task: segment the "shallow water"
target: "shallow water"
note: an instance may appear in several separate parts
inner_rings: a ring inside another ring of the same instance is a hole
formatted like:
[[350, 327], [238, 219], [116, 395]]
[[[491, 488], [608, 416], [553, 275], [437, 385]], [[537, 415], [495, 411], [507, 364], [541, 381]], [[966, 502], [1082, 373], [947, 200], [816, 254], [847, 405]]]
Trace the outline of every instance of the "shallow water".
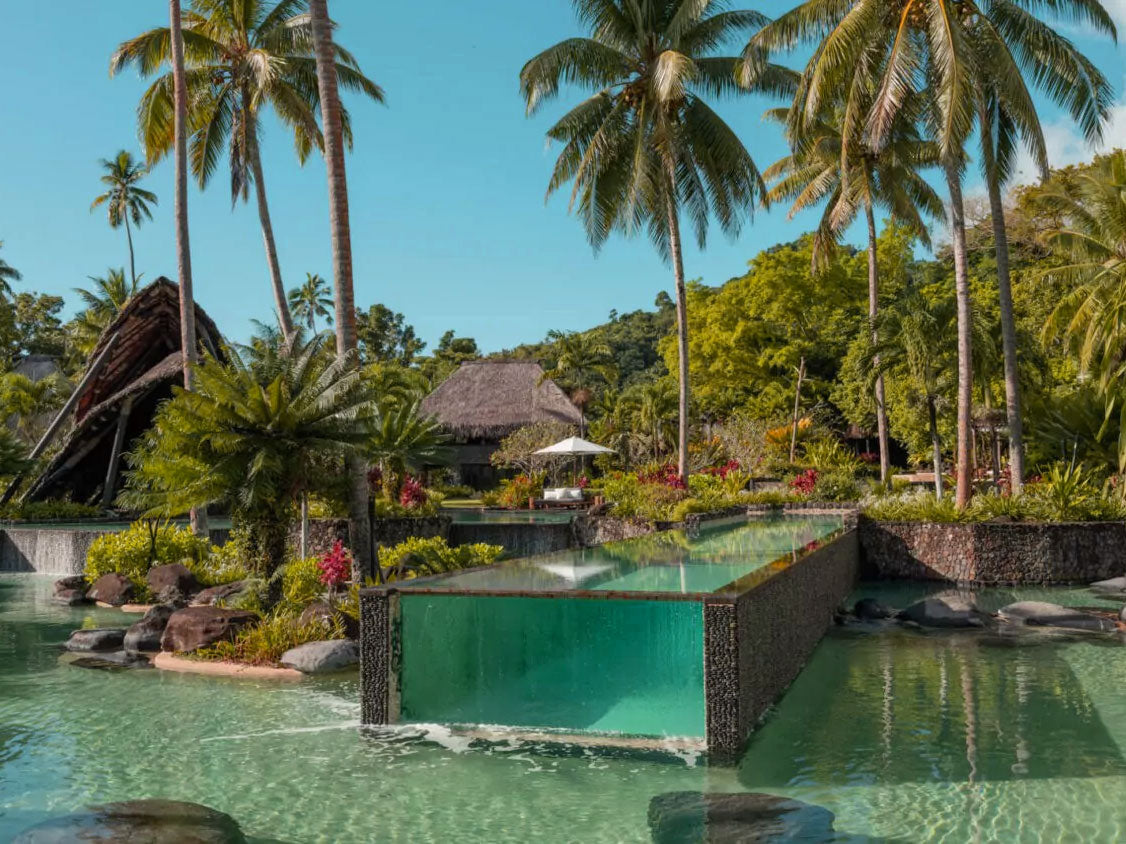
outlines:
[[[836, 815], [836, 829], [851, 840], [1024, 842], [1112, 841], [1126, 834], [1126, 649], [1101, 639], [1040, 637], [1035, 645], [1018, 647], [977, 634], [861, 633], [837, 630], [827, 638], [735, 770], [693, 765], [691, 757], [594, 753], [512, 743], [489, 746], [435, 731], [430, 742], [408, 734], [359, 731], [356, 677], [291, 684], [169, 675], [158, 671], [104, 672], [59, 664], [58, 644], [87, 618], [100, 625], [121, 622], [117, 611], [69, 609], [49, 603], [50, 578], [3, 576], [0, 580], [0, 842], [36, 821], [91, 803], [147, 796], [197, 801], [230, 813], [254, 836], [290, 841], [646, 841], [648, 803], [655, 795], [680, 790], [759, 791], [787, 795], [826, 807]], [[1098, 601], [1081, 589], [986, 592], [986, 602], [1046, 596], [1092, 605]], [[913, 587], [862, 591], [902, 603], [920, 593]]]

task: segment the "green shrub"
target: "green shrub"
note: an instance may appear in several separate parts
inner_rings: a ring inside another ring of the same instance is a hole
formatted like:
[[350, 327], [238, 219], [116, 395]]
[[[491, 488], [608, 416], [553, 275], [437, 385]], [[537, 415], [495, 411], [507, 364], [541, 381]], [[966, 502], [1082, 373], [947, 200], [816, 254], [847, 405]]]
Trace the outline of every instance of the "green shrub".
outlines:
[[389, 579], [407, 579], [491, 564], [497, 560], [504, 551], [502, 546], [479, 543], [450, 547], [443, 537], [420, 538], [412, 537], [396, 546], [379, 548], [379, 564]]
[[326, 587], [321, 582], [321, 572], [318, 566], [318, 556], [293, 559], [286, 563], [281, 571], [282, 581], [282, 600], [280, 606], [283, 610], [299, 612], [307, 606], [323, 597]]
[[791, 492], [783, 490], [763, 490], [752, 492], [743, 497], [744, 502], [749, 505], [772, 506], [782, 506], [800, 500], [800, 496], [795, 495]]
[[672, 521], [674, 508], [687, 496], [683, 490], [675, 489], [661, 483], [649, 483], [640, 481], [634, 474], [620, 474], [606, 479], [603, 488], [603, 494], [607, 502], [614, 504], [610, 512], [615, 516], [628, 519], [640, 519], [648, 521]]
[[846, 473], [851, 476], [856, 474], [862, 467], [863, 463], [858, 456], [834, 437], [824, 437], [809, 443], [804, 449], [804, 462], [822, 473], [839, 472]]
[[1003, 496], [992, 493], [977, 494], [964, 511], [958, 511], [951, 496], [938, 500], [930, 490], [922, 490], [903, 496], [887, 496], [869, 501], [864, 509], [865, 516], [880, 521], [922, 521], [946, 523], [984, 522], [999, 519], [1044, 522], [1076, 521], [1080, 522], [1126, 520], [1126, 505], [1117, 497], [1103, 494], [1089, 482], [1076, 483], [1083, 478], [1069, 476], [1062, 472], [1057, 475], [1048, 474], [1045, 482], [1028, 485], [1022, 496]]
[[861, 488], [852, 473], [840, 469], [832, 471], [824, 472], [819, 475], [815, 483], [810, 498], [815, 501], [834, 502], [853, 502], [861, 499]]
[[502, 479], [499, 489], [486, 493], [481, 497], [486, 506], [514, 509], [526, 508], [529, 498], [536, 498], [542, 495], [544, 476], [541, 472], [533, 475], [519, 474], [510, 479]]
[[116, 572], [130, 578], [142, 598], [148, 596], [146, 576], [151, 567], [171, 563], [183, 563], [191, 567], [210, 555], [212, 547], [207, 540], [197, 537], [188, 529], [168, 523], [137, 521], [121, 532], [104, 534], [92, 543], [87, 554], [85, 575], [91, 583], [104, 574]]
[[41, 501], [9, 504], [0, 509], [0, 518], [7, 520], [32, 521], [77, 520], [96, 518], [103, 515], [103, 511], [97, 507], [64, 500]]
[[345, 638], [342, 624], [335, 619], [328, 631], [321, 621], [300, 624], [296, 615], [285, 612], [275, 612], [257, 624], [242, 629], [233, 641], [221, 642], [195, 652], [195, 656], [204, 659], [230, 661], [253, 665], [276, 665], [284, 653], [292, 648], [314, 641]]

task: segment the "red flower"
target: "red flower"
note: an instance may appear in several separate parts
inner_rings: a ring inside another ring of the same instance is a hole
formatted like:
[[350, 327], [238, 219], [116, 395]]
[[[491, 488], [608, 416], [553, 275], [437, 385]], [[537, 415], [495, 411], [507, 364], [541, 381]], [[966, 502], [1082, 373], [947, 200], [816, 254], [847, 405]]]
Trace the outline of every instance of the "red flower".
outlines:
[[650, 484], [660, 484], [672, 489], [683, 490], [687, 488], [684, 478], [678, 474], [676, 467], [669, 463], [652, 472], [638, 474], [638, 480], [643, 483]]
[[861, 452], [859, 458], [863, 463], [873, 464], [879, 462], [879, 454], [875, 452]]
[[815, 469], [811, 468], [793, 478], [789, 483], [790, 487], [802, 495], [808, 495], [812, 493], [818, 479], [820, 473]]
[[321, 583], [328, 586], [334, 586], [344, 583], [350, 578], [352, 569], [352, 558], [350, 552], [344, 548], [340, 540], [336, 540], [331, 550], [322, 556], [318, 561], [317, 566], [321, 573], [320, 578]]
[[379, 492], [382, 482], [382, 472], [379, 466], [374, 466], [368, 470], [367, 477], [369, 488], [372, 492]]
[[404, 481], [400, 497], [400, 505], [409, 509], [426, 503], [427, 497], [425, 489], [419, 481], [407, 475]]
[[578, 478], [577, 484], [580, 489], [585, 489], [589, 486], [590, 482], [589, 478], [584, 475]]

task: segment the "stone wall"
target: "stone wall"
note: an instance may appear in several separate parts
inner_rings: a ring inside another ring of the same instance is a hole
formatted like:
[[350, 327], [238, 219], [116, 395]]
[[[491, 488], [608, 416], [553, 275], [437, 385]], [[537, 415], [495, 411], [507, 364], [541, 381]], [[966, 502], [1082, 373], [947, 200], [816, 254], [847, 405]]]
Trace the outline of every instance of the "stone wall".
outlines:
[[[447, 515], [418, 518], [376, 519], [372, 521], [372, 533], [375, 546], [393, 546], [414, 536], [427, 538], [437, 536], [448, 538], [451, 520]], [[307, 543], [307, 555], [320, 556], [331, 549], [335, 541], [339, 540], [347, 547], [349, 543], [348, 521], [344, 519], [324, 518], [309, 519]], [[292, 552], [297, 553], [300, 541], [300, 521], [290, 525], [288, 542]]]
[[576, 544], [580, 547], [589, 547], [651, 534], [658, 530], [658, 525], [640, 520], [625, 519], [606, 515], [599, 515], [588, 513], [580, 513], [575, 516], [572, 525]]
[[970, 585], [1006, 585], [1086, 583], [1126, 574], [1126, 523], [1040, 523], [998, 522], [963, 524], [878, 522], [860, 519], [860, 539], [862, 570], [864, 577], [946, 581]]
[[503, 546], [505, 558], [517, 558], [564, 550], [574, 547], [576, 540], [571, 523], [528, 523], [476, 522], [452, 524], [449, 529], [449, 540], [451, 545], [484, 543]]
[[396, 590], [382, 587], [361, 590], [360, 597], [360, 683], [361, 723], [365, 725], [379, 725], [395, 723], [399, 716], [398, 674], [400, 659], [397, 630], [399, 601]]
[[731, 761], [738, 756], [755, 725], [794, 680], [833, 621], [834, 613], [854, 588], [859, 576], [857, 531], [850, 529], [824, 546], [792, 562], [776, 563], [762, 569], [761, 581], [738, 596], [717, 596], [704, 601], [705, 681], [709, 754], [718, 762]]

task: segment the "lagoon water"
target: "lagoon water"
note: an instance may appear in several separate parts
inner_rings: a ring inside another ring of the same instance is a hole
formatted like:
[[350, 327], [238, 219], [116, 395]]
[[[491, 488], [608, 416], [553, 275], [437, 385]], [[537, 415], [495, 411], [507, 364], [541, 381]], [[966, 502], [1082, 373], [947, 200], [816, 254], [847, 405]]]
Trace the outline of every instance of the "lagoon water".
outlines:
[[[441, 730], [360, 731], [355, 676], [287, 684], [174, 675], [152, 670], [109, 672], [60, 664], [60, 643], [87, 619], [102, 626], [122, 622], [115, 610], [61, 608], [50, 603], [50, 579], [32, 576], [0, 576], [0, 841], [47, 817], [93, 803], [144, 797], [197, 801], [229, 813], [255, 838], [296, 842], [425, 841], [649, 841], [647, 810], [652, 797], [671, 791], [754, 791], [791, 796], [833, 811], [840, 840], [1026, 842], [1113, 841], [1126, 833], [1126, 647], [1094, 639], [1044, 637], [1025, 647], [975, 634], [863, 633], [839, 629], [826, 639], [736, 768], [708, 768], [686, 754], [613, 754], [519, 743], [472, 741]], [[1008, 590], [982, 593], [994, 606], [1024, 596], [1091, 605], [1097, 600], [1083, 590]], [[921, 593], [915, 586], [865, 589], [899, 605]]]

